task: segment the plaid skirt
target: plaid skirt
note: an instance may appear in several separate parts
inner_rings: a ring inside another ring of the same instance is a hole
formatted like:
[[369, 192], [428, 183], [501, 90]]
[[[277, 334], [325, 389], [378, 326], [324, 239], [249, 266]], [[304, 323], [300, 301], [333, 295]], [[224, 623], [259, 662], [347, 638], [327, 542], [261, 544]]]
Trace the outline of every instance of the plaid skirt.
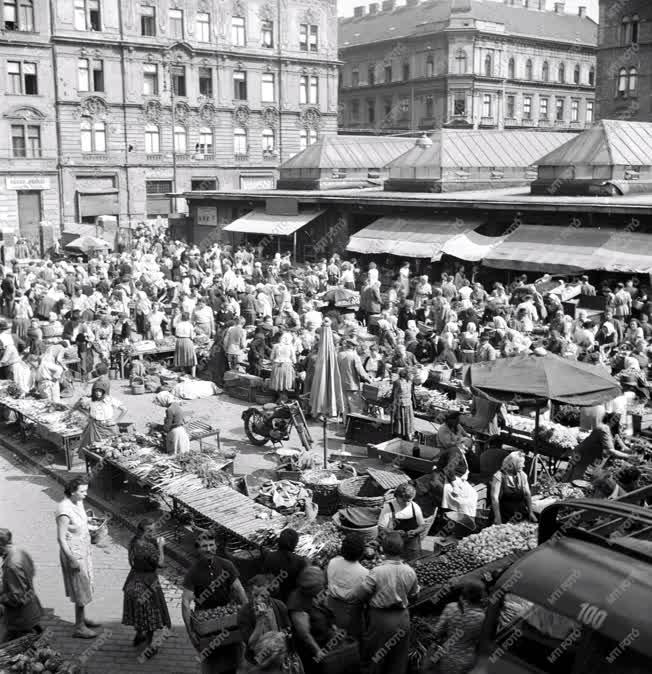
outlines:
[[165, 598], [158, 579], [149, 584], [137, 576], [130, 574], [123, 589], [123, 613], [122, 624], [135, 627], [140, 632], [156, 631], [165, 627], [171, 628], [171, 622]]
[[197, 365], [197, 361], [195, 349], [193, 341], [189, 338], [184, 337], [182, 338], [177, 338], [174, 357], [174, 367], [192, 367]]

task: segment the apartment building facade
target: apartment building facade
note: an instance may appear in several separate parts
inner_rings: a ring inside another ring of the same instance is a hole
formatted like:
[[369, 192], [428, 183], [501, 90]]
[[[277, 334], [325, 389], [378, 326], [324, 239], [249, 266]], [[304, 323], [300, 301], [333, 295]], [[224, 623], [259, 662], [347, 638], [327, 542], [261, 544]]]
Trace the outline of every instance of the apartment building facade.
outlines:
[[529, 128], [561, 130], [578, 130], [593, 122], [597, 27], [582, 7], [576, 15], [565, 14], [563, 3], [557, 3], [554, 11], [545, 11], [543, 0], [510, 0], [504, 3], [486, 0], [432, 0], [421, 3], [416, 0], [408, 0], [406, 5], [396, 7], [393, 0], [386, 0], [380, 5], [376, 3], [356, 8], [354, 17], [340, 20], [340, 58], [343, 62], [340, 84], [340, 129], [345, 132], [398, 133], [447, 127], [486, 128]]

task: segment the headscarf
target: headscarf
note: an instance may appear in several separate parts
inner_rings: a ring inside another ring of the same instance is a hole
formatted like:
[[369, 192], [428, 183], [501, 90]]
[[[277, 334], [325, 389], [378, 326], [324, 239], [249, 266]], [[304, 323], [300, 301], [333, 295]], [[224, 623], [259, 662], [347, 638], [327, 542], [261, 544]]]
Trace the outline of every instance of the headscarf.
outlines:
[[106, 397], [109, 394], [110, 386], [106, 381], [100, 379], [94, 382], [92, 388], [92, 393], [97, 390], [99, 390], [103, 392]]

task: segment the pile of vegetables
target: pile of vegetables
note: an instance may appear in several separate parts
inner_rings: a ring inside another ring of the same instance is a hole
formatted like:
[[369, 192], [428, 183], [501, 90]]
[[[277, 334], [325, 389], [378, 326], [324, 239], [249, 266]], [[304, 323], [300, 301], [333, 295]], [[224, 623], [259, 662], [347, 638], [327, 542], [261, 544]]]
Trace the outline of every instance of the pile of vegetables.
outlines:
[[194, 612], [194, 616], [198, 622], [203, 622], [219, 618], [223, 618], [228, 616], [237, 614], [241, 608], [240, 605], [234, 602], [227, 603], [229, 604], [208, 609], [199, 609]]
[[428, 661], [428, 657], [436, 643], [436, 635], [434, 629], [437, 621], [437, 617], [413, 615], [410, 620], [409, 643], [409, 661], [410, 671], [417, 672], [422, 672]]
[[485, 565], [506, 557], [524, 552], [537, 547], [537, 533], [535, 523], [525, 523], [494, 525], [463, 539], [453, 551], [444, 555], [414, 565], [420, 585], [424, 587], [444, 584], [459, 576], [469, 573]]
[[570, 428], [561, 424], [550, 422], [542, 422], [539, 427], [538, 440], [545, 443], [567, 451], [571, 451], [586, 437], [587, 433], [577, 428]]
[[427, 414], [431, 414], [435, 415], [439, 413], [451, 410], [463, 410], [459, 403], [448, 398], [447, 394], [441, 392], [441, 391], [429, 389], [422, 386], [416, 386], [414, 390], [414, 396], [417, 410]]
[[561, 405], [554, 416], [557, 422], [565, 426], [574, 427], [579, 426], [580, 420], [580, 412], [579, 407], [571, 405]]
[[544, 498], [568, 499], [573, 498], [583, 498], [585, 495], [581, 489], [574, 487], [569, 483], [561, 482], [543, 472], [538, 479], [537, 485], [532, 487], [532, 491], [533, 495], [540, 495]]
[[81, 672], [81, 667], [65, 660], [58, 652], [51, 648], [47, 647], [41, 647], [33, 651], [17, 655], [12, 658], [9, 671], [24, 674], [77, 674]]

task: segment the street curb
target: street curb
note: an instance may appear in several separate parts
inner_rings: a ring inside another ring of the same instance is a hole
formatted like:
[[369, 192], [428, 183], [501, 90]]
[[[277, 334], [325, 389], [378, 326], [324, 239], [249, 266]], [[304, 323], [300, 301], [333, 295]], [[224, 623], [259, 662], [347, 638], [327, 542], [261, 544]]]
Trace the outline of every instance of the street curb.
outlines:
[[[35, 467], [42, 473], [54, 480], [64, 487], [67, 481], [57, 472], [39, 462], [36, 458], [30, 455], [26, 449], [8, 438], [0, 435], [0, 445], [26, 462]], [[107, 501], [89, 493], [86, 500], [90, 505], [110, 515], [111, 520], [117, 521], [122, 526], [133, 532], [137, 531], [136, 527]], [[190, 557], [178, 546], [168, 543], [165, 550], [166, 556], [172, 559], [179, 565], [187, 569], [196, 561]]]

